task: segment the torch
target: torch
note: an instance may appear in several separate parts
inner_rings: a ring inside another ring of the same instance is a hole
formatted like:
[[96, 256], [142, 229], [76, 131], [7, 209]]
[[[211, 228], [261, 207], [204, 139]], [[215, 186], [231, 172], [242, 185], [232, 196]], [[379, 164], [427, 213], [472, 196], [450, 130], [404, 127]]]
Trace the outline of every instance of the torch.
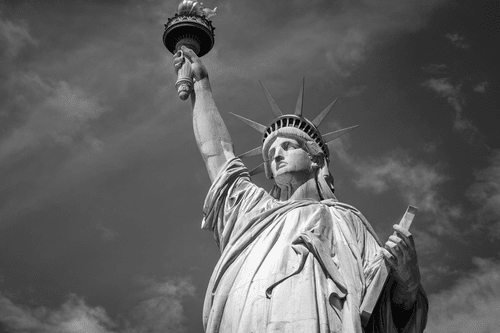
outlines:
[[[174, 55], [183, 46], [190, 48], [200, 57], [208, 53], [212, 48], [215, 42], [214, 35], [214, 28], [209, 18], [215, 15], [217, 8], [212, 10], [204, 7], [202, 3], [191, 0], [184, 0], [179, 4], [177, 13], [172, 17], [168, 19], [163, 36], [163, 42], [166, 48]], [[178, 73], [178, 77], [175, 85], [181, 100], [186, 100], [192, 91], [193, 87], [193, 81], [191, 77], [191, 62], [186, 58]]]

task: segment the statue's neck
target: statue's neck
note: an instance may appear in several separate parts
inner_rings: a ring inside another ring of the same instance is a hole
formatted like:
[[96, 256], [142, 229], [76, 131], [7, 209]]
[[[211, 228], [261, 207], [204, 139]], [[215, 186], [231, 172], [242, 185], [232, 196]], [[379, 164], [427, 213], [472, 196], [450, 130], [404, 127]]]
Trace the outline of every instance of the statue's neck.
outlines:
[[320, 201], [321, 198], [318, 192], [318, 188], [314, 176], [302, 181], [301, 180], [288, 182], [285, 186], [279, 186], [281, 190], [280, 201], [294, 200], [300, 200], [307, 199], [311, 200]]

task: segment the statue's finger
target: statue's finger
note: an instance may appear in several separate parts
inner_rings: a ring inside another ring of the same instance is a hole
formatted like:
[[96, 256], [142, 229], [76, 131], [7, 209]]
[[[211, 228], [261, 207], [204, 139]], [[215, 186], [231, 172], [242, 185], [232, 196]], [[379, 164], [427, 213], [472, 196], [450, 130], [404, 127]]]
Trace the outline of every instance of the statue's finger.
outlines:
[[385, 250], [391, 253], [395, 258], [400, 259], [398, 258], [402, 255], [399, 248], [397, 244], [392, 242], [393, 241], [388, 240], [385, 245]]
[[396, 225], [393, 226], [393, 229], [399, 234], [400, 234], [405, 237], [408, 238], [412, 236], [410, 232], [406, 229], [396, 224]]
[[183, 51], [185, 56], [187, 56], [190, 60], [192, 62], [198, 61], [199, 59], [195, 52], [191, 49], [184, 46], [182, 46], [181, 49], [181, 51]]
[[390, 252], [383, 248], [381, 248], [381, 251], [383, 255], [391, 267], [396, 268], [397, 266], [397, 261], [393, 255]]
[[409, 246], [413, 248], [415, 247], [413, 235], [407, 230], [403, 228], [398, 225], [394, 225], [394, 229], [396, 234], [404, 240]]
[[402, 263], [406, 263], [410, 261], [413, 257], [413, 252], [411, 248], [403, 241], [396, 243], [397, 248], [398, 249], [394, 251], [399, 254], [399, 262]]
[[176, 57], [178, 58], [174, 58], [173, 62], [174, 66], [181, 66], [184, 62], [184, 58], [182, 57]]
[[395, 242], [390, 239], [385, 243], [385, 248], [388, 249], [395, 249], [399, 246], [397, 246], [397, 242]]
[[401, 252], [407, 252], [409, 247], [410, 249], [411, 247], [411, 245], [406, 242], [409, 240], [400, 237], [396, 235], [391, 235], [389, 238], [389, 240], [396, 244]]

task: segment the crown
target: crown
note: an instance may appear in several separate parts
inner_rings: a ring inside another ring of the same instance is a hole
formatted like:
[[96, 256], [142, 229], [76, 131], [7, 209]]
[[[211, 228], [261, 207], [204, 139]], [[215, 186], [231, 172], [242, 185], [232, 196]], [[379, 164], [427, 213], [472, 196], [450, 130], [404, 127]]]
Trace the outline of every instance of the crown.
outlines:
[[[338, 100], [338, 97], [320, 113], [315, 119], [311, 121], [302, 116], [304, 96], [305, 78], [302, 81], [302, 86], [297, 101], [295, 110], [293, 114], [283, 114], [269, 92], [260, 80], [259, 81], [264, 91], [273, 113], [276, 118], [267, 126], [261, 124], [236, 114], [230, 113], [235, 116], [262, 134], [262, 145], [238, 156], [238, 157], [243, 158], [259, 155], [267, 151], [269, 139], [276, 133], [281, 131], [298, 133], [302, 136], [315, 142], [324, 154], [328, 163], [329, 155], [328, 143], [357, 127], [357, 125], [330, 132], [324, 135], [321, 134], [318, 128]], [[268, 164], [267, 156], [263, 156], [264, 162], [249, 172], [251, 176], [262, 172], [266, 170], [266, 162]], [[266, 175], [271, 178], [268, 174], [267, 170]]]

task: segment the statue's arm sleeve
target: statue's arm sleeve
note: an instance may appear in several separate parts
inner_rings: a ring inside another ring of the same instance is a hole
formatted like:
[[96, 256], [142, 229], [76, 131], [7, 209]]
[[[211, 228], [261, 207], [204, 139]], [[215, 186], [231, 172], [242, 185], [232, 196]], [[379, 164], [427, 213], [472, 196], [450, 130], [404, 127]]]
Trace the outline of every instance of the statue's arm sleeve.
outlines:
[[244, 227], [245, 220], [242, 216], [264, 209], [272, 199], [269, 194], [259, 187], [252, 183], [247, 169], [239, 158], [234, 158], [227, 161], [222, 167], [219, 173], [214, 180], [205, 200], [203, 211], [204, 216], [201, 228], [213, 231], [216, 242], [222, 251], [223, 249], [240, 228]]
[[428, 307], [428, 299], [425, 291], [421, 285], [418, 290], [416, 300], [413, 306], [410, 310], [399, 310], [391, 301], [391, 292], [395, 282], [390, 275], [385, 287], [380, 296], [369, 321], [365, 327], [365, 332], [409, 333], [423, 333], [427, 323]]

